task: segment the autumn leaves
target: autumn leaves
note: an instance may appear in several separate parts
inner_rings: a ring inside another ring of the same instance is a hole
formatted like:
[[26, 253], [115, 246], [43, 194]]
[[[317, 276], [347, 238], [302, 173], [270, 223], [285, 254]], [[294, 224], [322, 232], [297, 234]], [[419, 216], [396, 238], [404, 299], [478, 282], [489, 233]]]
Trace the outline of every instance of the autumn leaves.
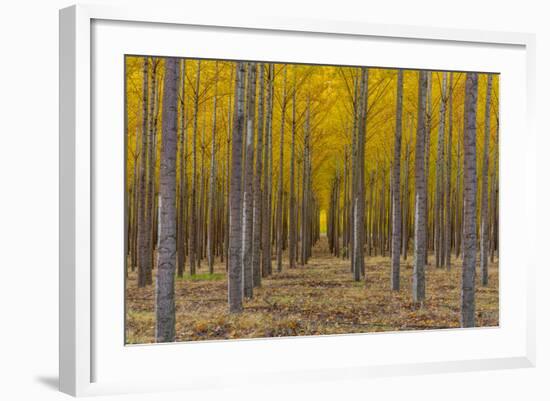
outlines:
[[[498, 120], [498, 77], [484, 74], [315, 66], [137, 57], [128, 62], [128, 79], [134, 83], [132, 96], [128, 100], [129, 139], [128, 190], [128, 270], [136, 270], [140, 288], [156, 283], [156, 341], [173, 341], [175, 337], [174, 280], [186, 274], [195, 275], [204, 260], [210, 273], [227, 270], [228, 312], [239, 314], [265, 278], [285, 270], [305, 267], [326, 227], [321, 227], [321, 213], [327, 215], [326, 233], [331, 253], [349, 261], [349, 280], [360, 281], [370, 273], [365, 269], [365, 259], [378, 254], [390, 259], [388, 278], [392, 291], [402, 291], [402, 263], [412, 249], [413, 255], [412, 300], [420, 307], [426, 298], [426, 279], [430, 266], [451, 268], [451, 257], [462, 257], [462, 327], [475, 326], [475, 289], [479, 250], [482, 286], [487, 284], [488, 261], [498, 248], [498, 170], [496, 132]], [[485, 103], [479, 88], [482, 80]]]

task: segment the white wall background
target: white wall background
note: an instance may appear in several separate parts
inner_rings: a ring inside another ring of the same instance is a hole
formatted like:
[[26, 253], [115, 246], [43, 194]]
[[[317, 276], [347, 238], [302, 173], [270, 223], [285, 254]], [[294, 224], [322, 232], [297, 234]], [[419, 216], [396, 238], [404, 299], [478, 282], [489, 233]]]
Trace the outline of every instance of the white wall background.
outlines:
[[[57, 392], [58, 276], [58, 9], [73, 4], [65, 0], [3, 1], [0, 10], [0, 323], [0, 398], [10, 400], [53, 400], [69, 398]], [[493, 399], [498, 400], [549, 400], [550, 390], [547, 384], [550, 373], [550, 317], [548, 313], [550, 276], [547, 260], [542, 259], [548, 246], [549, 212], [543, 209], [550, 201], [550, 192], [547, 186], [550, 169], [550, 133], [542, 120], [550, 109], [548, 97], [550, 70], [550, 31], [545, 1], [525, 0], [520, 3], [500, 0], [461, 0], [444, 2], [440, 0], [388, 1], [351, 0], [270, 0], [173, 0], [150, 0], [158, 7], [171, 4], [188, 9], [190, 13], [257, 14], [292, 15], [298, 17], [345, 20], [360, 19], [368, 22], [530, 32], [537, 34], [537, 112], [539, 187], [537, 202], [539, 211], [538, 242], [541, 257], [537, 269], [537, 368], [531, 369], [375, 379], [360, 383], [334, 382], [299, 385], [282, 388], [275, 383], [269, 388], [252, 388], [245, 394], [233, 390], [184, 395], [175, 393], [123, 396], [115, 399], [143, 400], [196, 399], [280, 400], [309, 399], [332, 400], [360, 399], [457, 400]], [[129, 4], [138, 0], [95, 0], [96, 3]]]

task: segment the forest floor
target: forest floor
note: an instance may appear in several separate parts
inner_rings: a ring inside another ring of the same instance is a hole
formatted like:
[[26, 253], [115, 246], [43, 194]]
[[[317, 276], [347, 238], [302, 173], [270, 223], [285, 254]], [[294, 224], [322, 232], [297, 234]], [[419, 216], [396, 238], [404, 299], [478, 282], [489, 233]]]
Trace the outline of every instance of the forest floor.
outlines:
[[[353, 282], [349, 261], [332, 256], [328, 251], [324, 236], [312, 252], [314, 256], [307, 265], [289, 269], [286, 257], [281, 274], [276, 271], [276, 264], [273, 260], [273, 276], [262, 279], [262, 287], [254, 289], [254, 298], [244, 301], [244, 312], [233, 316], [228, 313], [225, 264], [216, 260], [214, 275], [208, 274], [206, 260], [193, 278], [186, 272], [183, 277], [176, 280], [176, 341], [208, 340], [354, 333], [409, 330], [455, 328], [460, 327], [461, 262], [453, 257], [451, 270], [435, 268], [432, 256], [426, 272], [426, 300], [421, 308], [413, 304], [411, 291], [413, 259], [411, 255], [401, 265], [401, 291], [395, 292], [390, 289], [390, 257], [365, 257], [366, 281]], [[154, 285], [137, 289], [136, 271], [128, 275], [126, 295], [126, 343], [141, 344], [154, 342], [155, 313], [154, 308]], [[498, 263], [489, 264], [489, 286], [483, 287], [476, 281], [476, 325], [486, 327], [499, 325]]]

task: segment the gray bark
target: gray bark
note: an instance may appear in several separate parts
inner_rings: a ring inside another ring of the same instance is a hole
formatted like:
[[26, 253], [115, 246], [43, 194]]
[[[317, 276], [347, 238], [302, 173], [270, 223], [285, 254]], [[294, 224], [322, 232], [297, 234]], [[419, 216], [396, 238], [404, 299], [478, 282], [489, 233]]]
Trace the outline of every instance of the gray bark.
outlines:
[[449, 114], [448, 123], [448, 128], [449, 132], [447, 146], [446, 184], [445, 205], [445, 244], [444, 248], [445, 260], [445, 267], [449, 270], [451, 266], [451, 222], [452, 218], [451, 207], [451, 183], [452, 161], [452, 149], [453, 127], [453, 109], [452, 100], [453, 78], [453, 74], [451, 71], [450, 76], [448, 103]]
[[147, 163], [148, 150], [149, 143], [147, 131], [148, 123], [148, 95], [149, 91], [148, 86], [149, 62], [146, 56], [143, 61], [143, 84], [142, 123], [142, 138], [141, 153], [139, 171], [139, 194], [140, 196], [138, 206], [138, 287], [144, 287], [146, 284], [146, 279], [147, 271], [151, 269], [152, 260], [149, 256], [148, 250], [151, 239], [148, 233], [150, 232], [146, 213], [147, 205], [146, 201]]
[[488, 201], [488, 180], [489, 158], [489, 150], [490, 124], [491, 117], [490, 114], [490, 110], [492, 87], [492, 74], [487, 74], [487, 83], [485, 109], [484, 141], [483, 154], [482, 179], [481, 198], [481, 242], [480, 246], [481, 250], [480, 260], [481, 268], [481, 282], [482, 286], [488, 286], [488, 265], [489, 243], [489, 224]]
[[191, 201], [190, 210], [190, 232], [188, 241], [189, 251], [190, 274], [194, 276], [196, 270], [198, 239], [197, 220], [197, 147], [198, 125], [198, 108], [200, 84], [200, 72], [201, 65], [199, 59], [197, 67], [197, 72], [195, 85], [194, 104], [193, 130], [192, 169]]
[[262, 276], [265, 277], [271, 274], [272, 267], [271, 266], [271, 195], [272, 173], [272, 119], [273, 97], [273, 83], [274, 69], [273, 64], [269, 64], [268, 68], [268, 72], [266, 115], [265, 127], [266, 143], [264, 155], [264, 165], [263, 200], [262, 204], [263, 208], [262, 225]]
[[176, 261], [176, 172], [177, 146], [177, 112], [178, 96], [177, 92], [179, 71], [177, 58], [166, 58], [165, 63], [162, 129], [162, 139], [160, 175], [160, 221], [156, 293], [156, 342], [169, 342], [174, 341], [175, 333], [175, 311], [174, 288]]
[[156, 122], [157, 94], [157, 76], [158, 60], [152, 57], [151, 91], [151, 95], [149, 104], [148, 133], [148, 141], [147, 154], [148, 162], [147, 167], [146, 214], [146, 220], [147, 234], [149, 238], [147, 244], [147, 258], [151, 259], [145, 274], [145, 285], [152, 285], [152, 270], [154, 267], [154, 242], [153, 235], [155, 227], [154, 221], [155, 201], [155, 186], [156, 164]]
[[444, 258], [443, 249], [443, 205], [444, 201], [443, 194], [443, 181], [444, 145], [445, 127], [446, 105], [446, 89], [447, 73], [443, 72], [440, 103], [439, 124], [437, 146], [436, 173], [436, 186], [435, 193], [434, 216], [434, 244], [436, 256], [436, 267], [441, 267]]
[[475, 284], [476, 264], [477, 234], [476, 230], [477, 192], [476, 151], [476, 121], [478, 86], [478, 73], [467, 73], [466, 79], [464, 115], [464, 206], [463, 253], [462, 288], [461, 304], [462, 308], [461, 321], [462, 327], [475, 327]]
[[391, 280], [392, 290], [400, 290], [400, 268], [401, 236], [401, 208], [400, 189], [401, 151], [402, 123], [403, 77], [403, 70], [398, 70], [397, 89], [396, 114], [396, 121], [394, 145], [394, 154], [392, 187], [393, 191], [392, 218], [392, 271]]
[[359, 120], [357, 126], [357, 159], [356, 163], [357, 173], [356, 192], [354, 195], [354, 254], [353, 258], [354, 266], [353, 272], [355, 281], [359, 281], [365, 272], [364, 257], [365, 226], [365, 145], [368, 92], [368, 68], [362, 67], [361, 72], [358, 116]]
[[180, 105], [181, 103], [180, 110], [181, 114], [180, 123], [180, 145], [179, 149], [180, 163], [179, 200], [178, 233], [178, 238], [177, 275], [182, 278], [185, 268], [187, 219], [187, 195], [186, 164], [186, 149], [185, 126], [185, 109], [184, 105], [185, 93], [185, 60], [181, 60]]
[[296, 70], [294, 66], [294, 80], [292, 102], [292, 129], [291, 144], [290, 167], [290, 177], [289, 211], [290, 215], [289, 224], [289, 268], [295, 268], [296, 256], [296, 227], [297, 223], [296, 216], [296, 206], [295, 183], [295, 148], [296, 114], [296, 94], [297, 90], [296, 85]]
[[232, 145], [231, 179], [230, 190], [230, 210], [229, 269], [228, 292], [229, 310], [232, 314], [241, 312], [243, 307], [242, 252], [242, 237], [243, 231], [241, 210], [242, 212], [242, 146], [244, 126], [244, 102], [245, 86], [244, 84], [245, 62], [237, 62], [234, 123]]
[[257, 133], [254, 184], [254, 200], [253, 223], [253, 247], [252, 252], [253, 284], [255, 288], [261, 285], [261, 240], [262, 218], [263, 195], [261, 185], [263, 161], [262, 162], [263, 150], [264, 112], [264, 64], [259, 64], [259, 94], [257, 114]]
[[425, 119], [426, 117], [426, 94], [428, 85], [427, 78], [428, 71], [419, 71], [418, 98], [418, 109], [415, 162], [415, 229], [413, 279], [412, 285], [413, 301], [416, 303], [423, 303], [425, 296], [425, 270], [427, 237], [426, 182], [425, 159], [426, 139], [425, 139], [427, 127]]
[[277, 237], [277, 270], [282, 272], [283, 232], [283, 202], [282, 198], [283, 192], [284, 156], [284, 140], [285, 126], [286, 104], [287, 99], [286, 92], [287, 69], [285, 64], [282, 68], [284, 69], [283, 82], [283, 89], [281, 109], [280, 145], [279, 152], [279, 177], [278, 182], [277, 205], [276, 231]]
[[217, 153], [216, 132], [217, 127], [216, 122], [217, 101], [218, 73], [218, 62], [216, 62], [215, 83], [215, 87], [213, 101], [212, 124], [211, 147], [210, 185], [209, 194], [209, 213], [208, 236], [207, 246], [208, 250], [208, 259], [209, 273], [214, 274], [214, 247], [215, 238], [214, 240], [215, 232], [215, 214], [217, 210], [217, 205], [215, 204], [216, 196], [215, 192], [216, 190], [216, 182], [217, 176], [216, 167], [216, 157]]
[[426, 237], [424, 249], [425, 255], [425, 264], [429, 264], [428, 253], [429, 253], [430, 243], [429, 226], [430, 228], [429, 199], [430, 174], [431, 144], [432, 112], [432, 71], [426, 71], [427, 78], [426, 101], [425, 112], [426, 116], [424, 121], [426, 126], [425, 133], [425, 148], [424, 152], [425, 158], [425, 165], [424, 169], [425, 179], [425, 190], [424, 200], [425, 204], [426, 224], [425, 235]]
[[248, 63], [247, 94], [247, 98], [246, 117], [247, 115], [246, 128], [245, 157], [243, 207], [242, 209], [243, 215], [243, 274], [244, 296], [250, 299], [253, 295], [253, 268], [252, 264], [253, 242], [253, 200], [254, 146], [255, 97], [256, 89], [256, 63]]

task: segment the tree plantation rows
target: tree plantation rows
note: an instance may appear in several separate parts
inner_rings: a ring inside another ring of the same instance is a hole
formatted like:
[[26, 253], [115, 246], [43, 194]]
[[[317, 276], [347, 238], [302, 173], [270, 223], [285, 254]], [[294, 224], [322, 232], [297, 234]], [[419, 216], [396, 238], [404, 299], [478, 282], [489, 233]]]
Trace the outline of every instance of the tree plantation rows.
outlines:
[[[368, 259], [387, 257], [389, 292], [400, 293], [406, 285], [411, 291], [410, 302], [421, 310], [427, 298], [427, 278], [436, 271], [454, 277], [453, 269], [460, 265], [460, 326], [476, 327], [476, 288], [489, 285], [489, 267], [498, 257], [498, 75], [490, 74], [240, 62], [131, 56], [126, 58], [127, 212], [127, 280], [136, 280], [137, 288], [154, 287], [155, 341], [164, 342], [176, 340], [176, 309], [179, 280], [208, 280], [223, 275], [227, 282], [227, 308], [231, 315], [245, 312], [265, 281], [284, 276], [286, 271], [308, 270], [324, 246], [335, 260], [345, 261], [349, 282], [369, 282]], [[411, 280], [404, 280], [404, 265], [412, 264]], [[369, 297], [369, 286], [362, 290]]]

